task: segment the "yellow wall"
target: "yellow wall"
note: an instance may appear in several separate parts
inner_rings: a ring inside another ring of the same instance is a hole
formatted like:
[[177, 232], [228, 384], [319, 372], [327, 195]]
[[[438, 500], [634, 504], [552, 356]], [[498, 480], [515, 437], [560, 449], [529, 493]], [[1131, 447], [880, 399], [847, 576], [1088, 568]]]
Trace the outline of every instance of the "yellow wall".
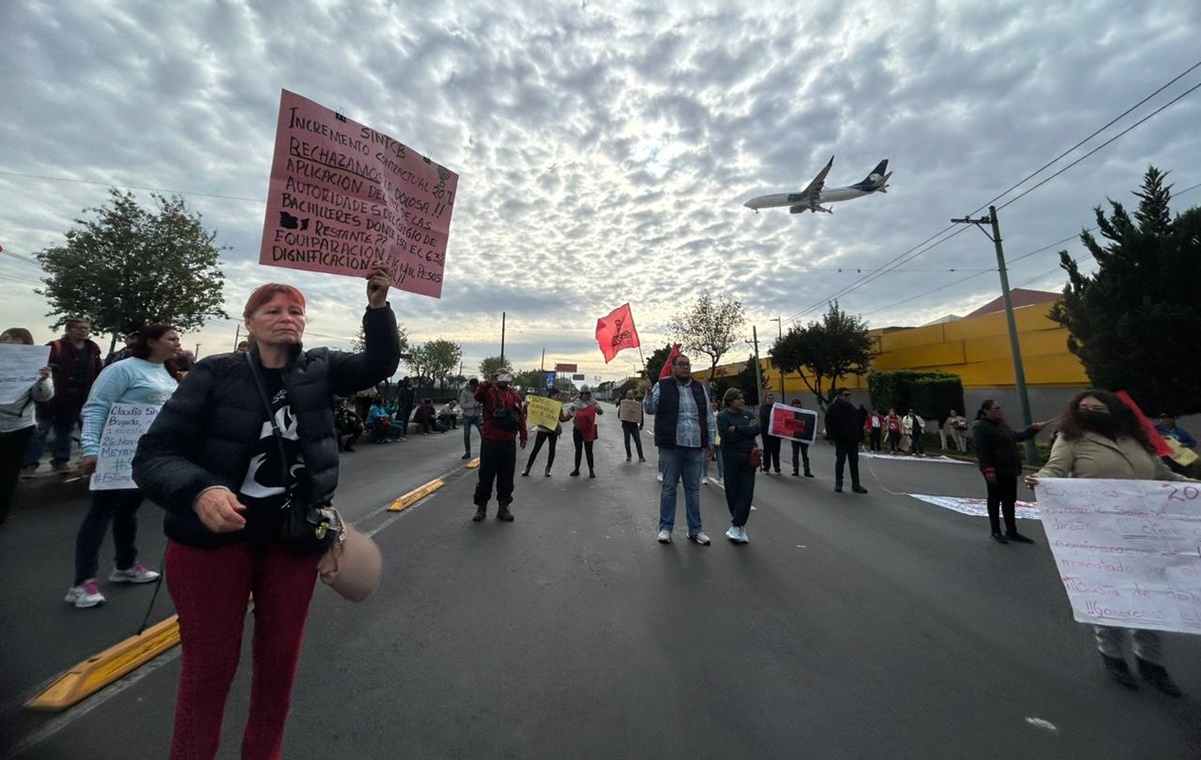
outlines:
[[[889, 331], [875, 330], [870, 333], [877, 338], [878, 352], [872, 363], [872, 370], [939, 370], [959, 375], [965, 388], [980, 387], [1001, 387], [1015, 384], [1006, 317], [1002, 312], [967, 318], [949, 323]], [[1067, 350], [1068, 331], [1046, 317], [1052, 302], [1016, 308], [1015, 317], [1028, 386], [1059, 387], [1088, 386], [1088, 379], [1081, 362]], [[809, 392], [798, 374], [785, 377], [786, 395]], [[779, 390], [779, 374], [765, 358], [763, 364], [764, 377], [772, 388]], [[838, 384], [855, 389], [866, 389], [866, 378], [841, 378]], [[696, 374], [700, 379], [707, 379], [707, 371]]]

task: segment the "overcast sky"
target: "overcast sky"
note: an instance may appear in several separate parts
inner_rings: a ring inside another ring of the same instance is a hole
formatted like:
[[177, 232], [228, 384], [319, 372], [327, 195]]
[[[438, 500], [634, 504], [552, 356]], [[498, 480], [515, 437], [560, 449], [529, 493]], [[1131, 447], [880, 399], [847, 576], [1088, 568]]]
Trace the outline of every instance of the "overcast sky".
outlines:
[[[625, 351], [606, 367], [593, 339], [596, 318], [629, 301], [647, 352], [667, 341], [666, 322], [705, 289], [742, 299], [761, 336], [819, 317], [831, 296], [875, 326], [920, 324], [950, 313], [964, 313], [999, 294], [992, 243], [971, 228], [865, 285], [856, 282], [980, 207], [1197, 62], [1201, 4], [1173, 0], [1086, 2], [617, 2], [447, 2], [425, 3], [62, 1], [0, 2], [0, 244], [25, 258], [60, 242], [82, 209], [104, 203], [109, 185], [180, 192], [229, 249], [222, 255], [227, 312], [237, 315], [251, 287], [273, 279], [294, 283], [310, 295], [310, 344], [341, 346], [357, 331], [364, 284], [349, 278], [262, 267], [257, 264], [280, 89], [296, 92], [392, 136], [459, 173], [459, 194], [450, 231], [445, 287], [440, 300], [393, 292], [392, 303], [415, 342], [445, 337], [462, 343], [467, 372], [500, 349], [501, 311], [508, 312], [506, 353], [519, 368], [576, 360], [589, 379], [627, 376], [638, 362], [637, 351]], [[1084, 254], [1077, 240], [1051, 245], [1093, 224], [1091, 209], [1109, 197], [1128, 202], [1148, 164], [1168, 170], [1178, 192], [1201, 182], [1201, 92], [1191, 94], [999, 213], [1014, 286], [1059, 290], [1058, 249]], [[752, 195], [802, 189], [832, 155], [837, 156], [827, 186], [857, 183], [884, 157], [895, 172], [889, 192], [836, 205], [832, 216], [742, 208]], [[43, 273], [34, 265], [0, 254], [2, 326], [27, 325], [41, 342], [55, 336], [34, 288]], [[1059, 163], [1061, 167], [1201, 82], [1200, 67]], [[184, 340], [205, 353], [231, 350], [236, 323], [217, 320]], [[1201, 189], [1180, 196], [1175, 210], [1201, 204]], [[729, 360], [744, 359], [750, 346], [739, 345]]]

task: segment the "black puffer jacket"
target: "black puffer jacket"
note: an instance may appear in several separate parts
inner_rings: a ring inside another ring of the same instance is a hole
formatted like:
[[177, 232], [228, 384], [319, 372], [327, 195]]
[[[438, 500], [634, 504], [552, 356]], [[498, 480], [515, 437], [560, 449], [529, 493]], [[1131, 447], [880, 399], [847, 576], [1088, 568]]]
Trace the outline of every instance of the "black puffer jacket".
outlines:
[[860, 439], [860, 434], [862, 427], [859, 410], [849, 402], [837, 397], [829, 406], [826, 413], [825, 420], [827, 437], [832, 441], [838, 444], [849, 445], [857, 445]]
[[[265, 415], [250, 367], [242, 354], [211, 355], [197, 364], [165, 405], [139, 444], [133, 463], [133, 478], [149, 499], [167, 509], [164, 528], [168, 538], [190, 546], [215, 547], [275, 534], [262, 523], [279, 519], [277, 515], [244, 514], [248, 526], [237, 532], [217, 534], [206, 529], [193, 509], [194, 498], [206, 487], [222, 485], [237, 493], [247, 472], [251, 449], [259, 439]], [[363, 320], [366, 349], [363, 353], [353, 354], [324, 349], [296, 350], [283, 376], [293, 410], [297, 417], [300, 447], [318, 499], [331, 500], [338, 481], [338, 450], [331, 401], [333, 395], [351, 395], [392, 375], [399, 364], [400, 348], [395, 316], [390, 307], [368, 309]]]
[[1017, 477], [1022, 471], [1022, 463], [1017, 444], [1035, 436], [1037, 432], [1032, 426], [1021, 432], [1016, 432], [1003, 422], [997, 422], [984, 417], [975, 422], [973, 430], [973, 444], [977, 453], [979, 469], [986, 474], [994, 473], [1000, 476]]

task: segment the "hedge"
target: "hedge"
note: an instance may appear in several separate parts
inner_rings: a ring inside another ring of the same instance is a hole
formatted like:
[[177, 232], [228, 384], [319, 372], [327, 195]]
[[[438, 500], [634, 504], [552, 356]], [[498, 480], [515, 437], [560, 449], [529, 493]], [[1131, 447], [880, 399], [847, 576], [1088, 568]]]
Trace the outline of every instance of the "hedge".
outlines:
[[894, 370], [890, 371], [874, 371], [868, 374], [868, 387], [872, 408], [884, 411], [894, 407], [900, 415], [913, 408], [923, 419], [937, 419], [941, 423], [952, 409], [964, 413], [964, 396], [962, 382], [958, 375], [937, 371]]

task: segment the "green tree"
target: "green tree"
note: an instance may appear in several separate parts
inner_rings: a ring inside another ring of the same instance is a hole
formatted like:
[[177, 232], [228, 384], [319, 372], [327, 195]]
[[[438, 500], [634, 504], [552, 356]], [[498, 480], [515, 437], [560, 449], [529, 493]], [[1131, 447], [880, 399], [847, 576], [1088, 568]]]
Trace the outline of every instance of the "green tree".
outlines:
[[[729, 387], [736, 387], [742, 391], [746, 405], [753, 406], [760, 403], [760, 389], [756, 378], [754, 354], [749, 354], [744, 367], [737, 375], [737, 384], [724, 380], [719, 380], [718, 385], [721, 397]], [[720, 396], [717, 400], [721, 402]]]
[[508, 362], [503, 358], [498, 356], [496, 357], [488, 357], [481, 361], [479, 366], [480, 380], [488, 380], [501, 369], [506, 367]]
[[653, 380], [657, 380], [671, 350], [671, 343], [655, 350], [646, 357], [645, 364], [643, 369], [644, 377]]
[[113, 188], [107, 206], [83, 210], [96, 214], [92, 220], [76, 219], [78, 227], [67, 232], [65, 245], [45, 249], [36, 255], [47, 275], [44, 288], [35, 291], [48, 299], [51, 309], [47, 316], [58, 316], [52, 327], [57, 327], [73, 316], [89, 317], [97, 332], [121, 335], [155, 322], [168, 323], [182, 331], [200, 328], [209, 317], [229, 318], [222, 308], [224, 275], [219, 265], [219, 254], [225, 247], [213, 245], [217, 234], [203, 227], [200, 215], [189, 212], [181, 196], [151, 195], [158, 207], [154, 211], [141, 208], [132, 194]]
[[713, 376], [714, 371], [721, 358], [738, 342], [745, 319], [743, 303], [720, 294], [716, 299], [706, 290], [688, 310], [673, 317], [668, 324], [668, 330], [682, 346], [684, 352], [699, 352], [711, 359], [709, 377]]
[[1067, 251], [1060, 252], [1061, 266], [1069, 276], [1062, 297], [1048, 316], [1069, 330], [1068, 349], [1080, 358], [1093, 385], [1110, 390], [1126, 390], [1152, 413], [1164, 411], [1182, 414], [1201, 412], [1201, 377], [1189, 364], [1201, 351], [1201, 301], [1196, 297], [1201, 276], [1201, 208], [1195, 207], [1173, 218], [1170, 211], [1171, 186], [1164, 184], [1166, 174], [1152, 166], [1146, 171], [1133, 219], [1121, 203], [1109, 199], [1110, 215], [1099, 206], [1094, 211], [1103, 243], [1085, 230], [1079, 238], [1099, 267], [1094, 275], [1084, 275]]
[[787, 374], [800, 371], [802, 380], [816, 398], [820, 409], [824, 410], [834, 397], [836, 379], [850, 374], [862, 375], [868, 372], [875, 345], [863, 320], [841, 310], [836, 301], [831, 303], [821, 322], [814, 321], [803, 327], [795, 326], [775, 342], [769, 352], [772, 362]]
[[[401, 352], [406, 353], [409, 351], [410, 347], [407, 331], [402, 322], [397, 320], [397, 330], [399, 335]], [[360, 352], [365, 350], [365, 334], [363, 326], [360, 324], [357, 334], [351, 345], [352, 352]]]
[[456, 342], [444, 339], [435, 339], [424, 344], [420, 347], [423, 354], [423, 361], [426, 375], [439, 384], [444, 391], [446, 385], [446, 380], [459, 366], [462, 354], [461, 347]]

